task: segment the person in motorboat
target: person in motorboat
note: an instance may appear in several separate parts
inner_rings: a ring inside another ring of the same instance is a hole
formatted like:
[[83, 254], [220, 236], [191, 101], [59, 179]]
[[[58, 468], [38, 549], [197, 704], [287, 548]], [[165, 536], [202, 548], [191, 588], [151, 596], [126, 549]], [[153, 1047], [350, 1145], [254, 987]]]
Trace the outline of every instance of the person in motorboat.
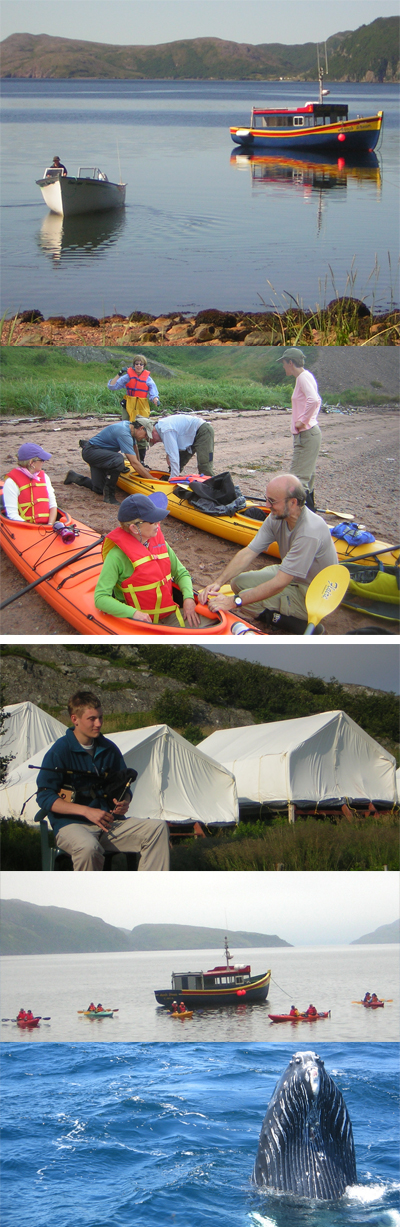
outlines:
[[125, 406], [122, 410], [123, 418], [133, 422], [138, 415], [146, 418], [150, 417], [150, 404], [159, 407], [159, 395], [157, 387], [149, 372], [146, 368], [146, 361], [143, 355], [139, 354], [133, 356], [131, 364], [126, 370], [108, 381], [107, 387], [112, 391], [125, 391]]
[[295, 385], [292, 396], [291, 432], [293, 436], [293, 456], [290, 472], [299, 478], [306, 491], [306, 504], [313, 512], [315, 509], [314, 491], [316, 466], [321, 444], [321, 432], [317, 422], [321, 401], [316, 381], [311, 372], [305, 369], [305, 356], [299, 347], [287, 347], [277, 361], [282, 362], [286, 377], [295, 378]]
[[289, 1013], [289, 1017], [293, 1018], [297, 1018], [300, 1017], [300, 1013], [297, 1008], [293, 1005], [292, 1005]]
[[61, 172], [63, 176], [67, 176], [67, 171], [66, 167], [62, 164], [58, 155], [54, 155], [52, 164], [50, 169], [55, 169]]
[[63, 483], [67, 485], [73, 483], [91, 489], [95, 493], [103, 496], [104, 502], [116, 504], [115, 490], [120, 474], [127, 469], [127, 461], [139, 476], [148, 478], [149, 472], [140, 461], [131, 423], [126, 421], [109, 425], [100, 431], [88, 441], [79, 440], [83, 460], [90, 466], [90, 477], [79, 474], [73, 470], [69, 470]]
[[133, 438], [139, 443], [147, 437], [151, 447], [160, 441], [164, 446], [171, 478], [177, 478], [193, 455], [196, 454], [198, 471], [202, 475], [213, 476], [214, 432], [212, 426], [199, 416], [178, 413], [166, 418], [158, 418], [155, 426], [144, 417], [138, 416], [134, 424]]
[[[95, 591], [95, 604], [97, 608], [115, 616], [148, 623], [158, 623], [161, 619], [164, 625], [197, 627], [202, 624], [195, 606], [191, 576], [166, 542], [159, 524], [168, 514], [168, 502], [165, 494], [156, 494], [150, 496], [132, 495], [123, 500], [118, 511], [119, 526], [108, 534], [103, 544], [104, 563]], [[182, 612], [177, 604], [173, 591], [173, 583], [180, 589], [183, 599]]]
[[[271, 511], [251, 542], [235, 554], [214, 583], [209, 584], [198, 596], [204, 605], [208, 599], [211, 610], [241, 610], [247, 607], [268, 626], [273, 625], [295, 634], [303, 634], [308, 623], [305, 598], [310, 581], [328, 566], [337, 564], [337, 555], [328, 527], [322, 518], [306, 507], [306, 491], [298, 478], [289, 474], [281, 474], [267, 484], [266, 501]], [[256, 570], [250, 570], [256, 559], [273, 541], [278, 544], [281, 562]], [[220, 594], [221, 586], [231, 583], [233, 595]], [[322, 623], [315, 629], [321, 633]]]
[[102, 871], [106, 852], [135, 852], [140, 854], [139, 871], [169, 870], [169, 832], [165, 821], [128, 815], [132, 794], [129, 788], [124, 792], [122, 800], [114, 797], [106, 801], [102, 781], [116, 778], [126, 771], [124, 759], [116, 745], [101, 734], [102, 719], [101, 701], [92, 691], [80, 690], [69, 699], [68, 709], [72, 725], [51, 747], [44, 756], [37, 780], [37, 796], [39, 806], [47, 815], [54, 831], [56, 846], [72, 857], [74, 871]]
[[3, 506], [8, 519], [34, 524], [53, 526], [57, 516], [57, 503], [55, 493], [49, 477], [41, 467], [41, 462], [51, 459], [51, 453], [47, 452], [36, 443], [26, 442], [20, 446], [17, 455], [18, 465], [7, 473], [3, 488]]

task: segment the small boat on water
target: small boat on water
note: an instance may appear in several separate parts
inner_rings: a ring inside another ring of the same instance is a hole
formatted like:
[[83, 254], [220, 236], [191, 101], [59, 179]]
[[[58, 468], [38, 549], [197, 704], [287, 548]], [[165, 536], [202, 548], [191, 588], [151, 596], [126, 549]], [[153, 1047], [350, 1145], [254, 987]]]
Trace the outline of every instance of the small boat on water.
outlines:
[[318, 1012], [316, 1014], [300, 1013], [296, 1016], [288, 1014], [286, 1015], [281, 1015], [269, 1014], [268, 1016], [273, 1023], [278, 1023], [289, 1022], [293, 1023], [304, 1022], [313, 1022], [319, 1019], [330, 1017], [330, 1011]]
[[83, 1016], [92, 1019], [113, 1018], [115, 1010], [106, 1010], [104, 1009], [100, 1010], [96, 1009], [94, 1010], [85, 1010], [81, 1012]]
[[271, 971], [252, 977], [250, 964], [237, 965], [232, 963], [227, 940], [225, 937], [225, 951], [226, 961], [225, 965], [219, 965], [207, 971], [191, 971], [179, 973], [172, 972], [171, 983], [171, 990], [155, 990], [156, 1001], [171, 1012], [173, 1003], [178, 994], [183, 1000], [188, 1011], [212, 1007], [239, 1005], [265, 1001], [268, 995]]
[[[150, 469], [148, 478], [141, 478], [133, 469], [119, 477], [118, 485], [129, 494], [138, 493], [150, 495], [156, 492], [163, 492], [168, 500], [169, 513], [176, 518], [219, 537], [235, 542], [241, 547], [248, 545], [253, 538], [270, 511], [263, 501], [252, 498], [246, 498], [244, 508], [231, 515], [225, 514], [210, 514], [198, 509], [194, 501], [190, 503], [185, 496], [190, 491], [189, 480], [180, 482], [178, 487], [170, 483], [169, 473]], [[359, 556], [368, 560], [368, 566], [374, 567], [375, 557], [384, 565], [395, 566], [399, 559], [399, 548], [378, 540], [371, 544], [370, 549], [366, 544], [350, 545], [345, 539], [334, 538], [339, 561], [348, 564]], [[278, 544], [272, 543], [265, 553], [279, 559]]]
[[70, 531], [70, 539], [66, 540], [51, 527], [34, 525], [21, 521], [13, 521], [0, 514], [0, 545], [10, 560], [30, 584], [40, 580], [37, 591], [62, 617], [80, 633], [88, 635], [127, 635], [134, 638], [144, 635], [189, 637], [249, 635], [257, 634], [252, 626], [243, 619], [229, 613], [214, 613], [197, 603], [198, 612], [206, 619], [208, 624], [197, 629], [183, 628], [147, 623], [113, 616], [96, 609], [94, 598], [94, 592], [102, 565], [101, 537], [88, 526], [59, 511], [58, 526]]
[[76, 177], [64, 174], [62, 170], [55, 167], [45, 168], [43, 177], [36, 181], [41, 190], [44, 201], [52, 212], [67, 217], [75, 215], [88, 214], [122, 208], [125, 204], [126, 184], [109, 182], [106, 174], [97, 167], [80, 167]]
[[36, 1017], [26, 1018], [18, 1018], [15, 1020], [17, 1024], [20, 1028], [27, 1029], [33, 1028], [38, 1026], [41, 1020], [41, 1015]]
[[319, 69], [319, 99], [306, 102], [304, 106], [283, 108], [279, 107], [252, 107], [249, 127], [235, 126], [230, 128], [231, 140], [246, 148], [257, 148], [326, 149], [340, 154], [372, 151], [378, 143], [383, 121], [383, 111], [379, 111], [374, 116], [349, 119], [348, 105], [334, 100], [327, 101], [328, 90], [323, 89], [323, 70]]

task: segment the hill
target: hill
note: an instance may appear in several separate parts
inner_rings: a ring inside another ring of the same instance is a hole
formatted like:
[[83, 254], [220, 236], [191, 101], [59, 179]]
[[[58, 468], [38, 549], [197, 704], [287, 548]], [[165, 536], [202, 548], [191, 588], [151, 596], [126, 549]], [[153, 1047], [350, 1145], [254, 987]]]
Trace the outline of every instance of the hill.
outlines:
[[[1, 925], [1, 955], [20, 955], [62, 953], [87, 953], [149, 950], [170, 950], [223, 949], [225, 934], [223, 929], [194, 926], [145, 924], [136, 926], [131, 932], [106, 924], [102, 919], [68, 909], [51, 906], [39, 906], [15, 899], [2, 901], [0, 905]], [[276, 936], [242, 931], [228, 931], [227, 938], [233, 949], [257, 947], [288, 946], [287, 942]]]
[[235, 931], [205, 927], [167, 924], [163, 925], [153, 924], [143, 924], [135, 927], [131, 933], [132, 949], [141, 950], [179, 950], [216, 949], [223, 950], [226, 935], [229, 945], [234, 950], [238, 948], [271, 947], [289, 947], [290, 944], [277, 936], [243, 931]]
[[79, 953], [117, 951], [126, 951], [132, 948], [129, 938], [119, 929], [107, 924], [99, 918], [53, 906], [44, 907], [17, 900], [3, 900], [0, 905], [1, 927], [1, 955], [8, 955], [62, 953]]
[[[257, 45], [236, 43], [215, 38], [181, 40], [149, 47], [116, 45], [24, 33], [10, 35], [2, 44], [2, 77], [33, 79], [114, 79], [277, 80], [282, 79], [315, 80], [317, 73], [317, 46], [313, 43], [291, 45], [262, 43]], [[327, 40], [330, 80], [391, 82], [399, 79], [398, 48], [399, 21], [396, 16], [378, 19], [353, 31], [336, 33]]]
[[359, 938], [350, 943], [351, 945], [358, 944], [392, 944], [400, 942], [400, 920], [396, 920], [391, 924], [384, 925], [379, 927], [374, 931]]

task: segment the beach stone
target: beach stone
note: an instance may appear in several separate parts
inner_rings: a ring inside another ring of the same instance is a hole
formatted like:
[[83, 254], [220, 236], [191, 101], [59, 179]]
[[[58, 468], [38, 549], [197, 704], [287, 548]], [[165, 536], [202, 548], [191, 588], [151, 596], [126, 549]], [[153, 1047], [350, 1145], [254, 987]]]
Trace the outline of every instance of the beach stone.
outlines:
[[186, 323], [173, 324], [168, 330], [167, 335], [168, 341], [170, 341], [174, 338], [176, 339], [188, 337], [188, 331], [189, 325]]
[[244, 345], [249, 346], [270, 346], [274, 341], [274, 334], [270, 332], [262, 332], [257, 330], [246, 334], [244, 341]]

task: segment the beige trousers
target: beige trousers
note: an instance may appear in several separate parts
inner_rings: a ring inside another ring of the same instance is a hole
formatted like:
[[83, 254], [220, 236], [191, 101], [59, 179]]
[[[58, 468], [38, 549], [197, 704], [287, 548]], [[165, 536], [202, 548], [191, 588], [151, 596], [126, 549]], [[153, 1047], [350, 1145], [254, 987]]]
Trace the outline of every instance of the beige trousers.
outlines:
[[[290, 615], [308, 621], [308, 616], [305, 603], [305, 596], [308, 586], [307, 584], [300, 584], [290, 583], [280, 593], [253, 603], [247, 607], [255, 614], [261, 614], [266, 608], [286, 615]], [[265, 583], [274, 578], [282, 564], [270, 565], [258, 571], [250, 571], [244, 572], [235, 577], [232, 585], [239, 593]]]
[[129, 815], [127, 818], [115, 820], [107, 834], [94, 824], [67, 822], [56, 834], [56, 845], [72, 857], [74, 871], [102, 871], [105, 852], [134, 852], [140, 854], [139, 871], [169, 871], [169, 834], [167, 825], [163, 820], [139, 819]]

